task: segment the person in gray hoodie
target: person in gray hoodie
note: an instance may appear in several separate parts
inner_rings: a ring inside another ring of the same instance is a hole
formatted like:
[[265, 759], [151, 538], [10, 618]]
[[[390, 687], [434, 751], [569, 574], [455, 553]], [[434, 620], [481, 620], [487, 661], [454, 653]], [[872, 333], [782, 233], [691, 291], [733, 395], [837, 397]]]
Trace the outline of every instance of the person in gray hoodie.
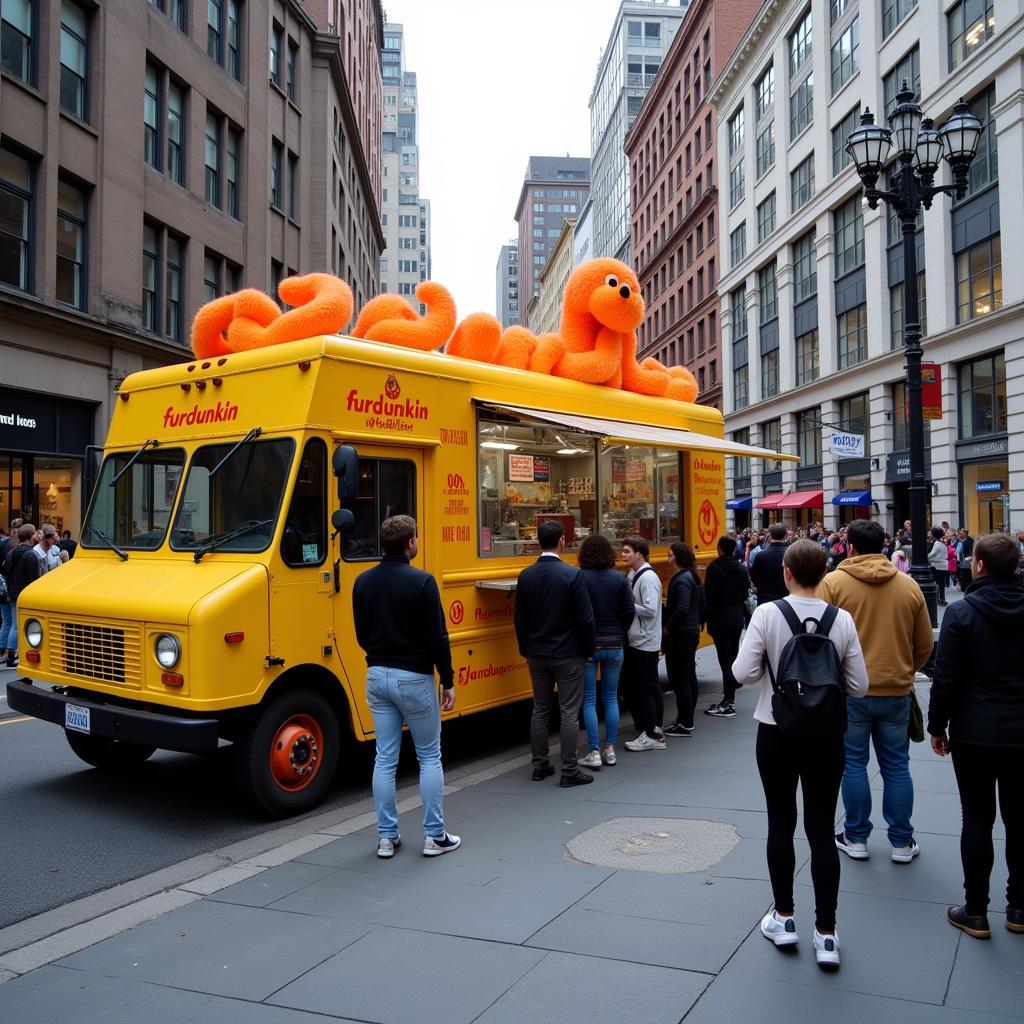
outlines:
[[636, 615], [628, 632], [623, 671], [635, 725], [639, 731], [636, 738], [623, 746], [629, 751], [644, 751], [666, 748], [662, 725], [664, 710], [659, 674], [659, 654], [662, 644], [662, 586], [660, 578], [648, 561], [649, 545], [643, 538], [629, 537], [622, 542], [621, 556], [629, 571], [627, 577], [633, 593]]

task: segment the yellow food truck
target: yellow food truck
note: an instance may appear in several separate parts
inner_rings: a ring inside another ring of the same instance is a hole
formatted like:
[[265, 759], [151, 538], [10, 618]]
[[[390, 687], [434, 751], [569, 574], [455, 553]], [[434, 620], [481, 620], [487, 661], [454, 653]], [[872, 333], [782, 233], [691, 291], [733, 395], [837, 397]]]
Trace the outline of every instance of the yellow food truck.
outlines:
[[722, 440], [723, 420], [716, 410], [453, 357], [341, 337], [322, 337], [137, 373], [123, 382], [75, 559], [26, 588], [17, 606], [24, 678], [8, 685], [9, 707], [64, 727], [72, 751], [92, 766], [127, 770], [159, 749], [203, 753], [231, 741], [240, 787], [268, 813], [280, 817], [308, 810], [325, 795], [338, 764], [342, 734], [372, 739], [373, 723], [364, 695], [365, 661], [353, 634], [351, 595], [354, 579], [379, 559], [378, 525], [391, 514], [411, 514], [419, 521], [420, 564], [436, 577], [450, 628], [460, 716], [529, 697], [531, 683], [516, 644], [512, 621], [516, 575], [537, 554], [536, 527], [547, 517], [566, 525], [566, 559], [590, 533], [648, 538], [655, 564], [665, 564], [665, 545], [682, 538], [707, 561], [723, 528], [725, 456], [776, 455]]

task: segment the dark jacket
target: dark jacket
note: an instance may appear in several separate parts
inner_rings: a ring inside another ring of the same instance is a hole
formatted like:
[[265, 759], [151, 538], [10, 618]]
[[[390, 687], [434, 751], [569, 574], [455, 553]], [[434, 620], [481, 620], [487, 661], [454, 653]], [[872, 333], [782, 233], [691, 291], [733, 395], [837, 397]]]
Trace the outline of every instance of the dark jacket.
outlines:
[[612, 568], [601, 569], [587, 568], [582, 571], [593, 610], [596, 641], [598, 648], [624, 647], [626, 635], [635, 615], [635, 607], [631, 589], [623, 574]]
[[786, 597], [788, 593], [783, 576], [783, 559], [788, 546], [785, 542], [771, 542], [759, 552], [750, 569], [750, 577], [753, 584], [757, 589], [757, 604], [761, 605]]
[[4, 566], [4, 575], [7, 582], [9, 601], [17, 601], [22, 591], [31, 583], [41, 576], [41, 562], [35, 554], [32, 543], [22, 543], [9, 549]]
[[696, 634], [700, 633], [699, 608], [699, 579], [689, 570], [676, 572], [669, 583], [666, 605], [663, 615], [663, 630], [666, 644], [671, 644], [680, 640], [684, 634]]
[[454, 677], [448, 632], [436, 582], [430, 574], [412, 567], [405, 555], [385, 555], [379, 564], [358, 577], [353, 588], [353, 613], [357, 640], [366, 653], [367, 665], [389, 667], [422, 674], [433, 674], [435, 667], [445, 690], [454, 686]]
[[1024, 746], [1024, 592], [1017, 583], [982, 577], [968, 587], [963, 600], [950, 605], [944, 613], [936, 655], [928, 714], [928, 732], [940, 736], [948, 727], [950, 739], [958, 742], [999, 746]]
[[519, 574], [514, 613], [515, 628], [520, 652], [524, 657], [547, 657], [552, 658], [591, 657], [596, 645], [594, 613], [582, 571], [563, 562], [560, 558], [543, 555]]
[[707, 566], [704, 579], [705, 595], [707, 610], [707, 630], [712, 637], [741, 632], [745, 623], [744, 606], [749, 593], [750, 581], [748, 573], [744, 565], [731, 556], [719, 556]]

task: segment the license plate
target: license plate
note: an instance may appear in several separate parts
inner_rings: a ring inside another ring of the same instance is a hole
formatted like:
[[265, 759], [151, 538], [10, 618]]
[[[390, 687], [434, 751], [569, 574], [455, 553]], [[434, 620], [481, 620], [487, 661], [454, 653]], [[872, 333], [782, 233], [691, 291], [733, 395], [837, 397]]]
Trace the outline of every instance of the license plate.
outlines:
[[67, 704], [65, 707], [65, 728], [82, 733], [89, 734], [91, 730], [90, 717], [90, 708]]

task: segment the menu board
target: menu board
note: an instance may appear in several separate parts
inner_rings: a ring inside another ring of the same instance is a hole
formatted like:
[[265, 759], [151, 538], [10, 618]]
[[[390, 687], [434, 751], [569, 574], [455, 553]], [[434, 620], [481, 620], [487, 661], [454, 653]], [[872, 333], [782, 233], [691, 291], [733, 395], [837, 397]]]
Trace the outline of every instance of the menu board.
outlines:
[[508, 458], [508, 473], [507, 477], [510, 482], [545, 482], [550, 480], [550, 458], [543, 456], [524, 455], [509, 453]]

